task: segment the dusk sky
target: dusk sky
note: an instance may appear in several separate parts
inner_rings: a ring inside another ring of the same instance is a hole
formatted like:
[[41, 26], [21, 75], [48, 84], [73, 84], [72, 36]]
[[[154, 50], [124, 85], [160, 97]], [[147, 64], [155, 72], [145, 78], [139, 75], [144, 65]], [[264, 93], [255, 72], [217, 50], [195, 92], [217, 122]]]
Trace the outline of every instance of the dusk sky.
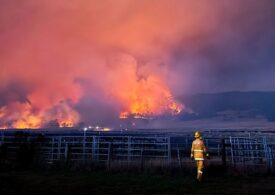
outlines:
[[275, 91], [275, 0], [204, 0], [190, 1], [180, 0], [23, 0], [0, 0], [0, 127], [40, 127], [47, 122], [57, 119], [59, 123], [76, 123], [85, 120], [103, 122], [116, 118], [122, 113], [150, 113], [161, 114], [165, 112], [173, 113], [185, 109], [184, 102], [178, 102], [177, 97], [187, 94], [238, 90], [245, 91]]

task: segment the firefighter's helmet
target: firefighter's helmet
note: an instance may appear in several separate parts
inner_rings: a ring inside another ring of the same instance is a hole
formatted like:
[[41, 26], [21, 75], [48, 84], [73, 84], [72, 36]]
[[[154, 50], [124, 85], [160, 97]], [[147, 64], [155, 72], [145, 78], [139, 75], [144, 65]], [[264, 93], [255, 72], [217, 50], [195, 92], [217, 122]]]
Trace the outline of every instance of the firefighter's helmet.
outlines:
[[201, 132], [200, 131], [196, 131], [194, 135], [195, 138], [199, 138], [202, 137]]

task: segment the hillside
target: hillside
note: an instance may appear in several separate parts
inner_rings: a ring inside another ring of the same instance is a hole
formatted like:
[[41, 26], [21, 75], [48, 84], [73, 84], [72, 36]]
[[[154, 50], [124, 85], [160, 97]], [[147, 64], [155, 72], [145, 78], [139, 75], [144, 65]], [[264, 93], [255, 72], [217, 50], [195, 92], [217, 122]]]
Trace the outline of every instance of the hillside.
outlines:
[[226, 92], [222, 93], [216, 93], [188, 95], [181, 98], [181, 100], [186, 106], [192, 110], [192, 113], [183, 113], [178, 117], [182, 120], [187, 120], [202, 119], [216, 117], [220, 117], [224, 120], [231, 120], [243, 118], [265, 118], [269, 121], [275, 121], [275, 92]]

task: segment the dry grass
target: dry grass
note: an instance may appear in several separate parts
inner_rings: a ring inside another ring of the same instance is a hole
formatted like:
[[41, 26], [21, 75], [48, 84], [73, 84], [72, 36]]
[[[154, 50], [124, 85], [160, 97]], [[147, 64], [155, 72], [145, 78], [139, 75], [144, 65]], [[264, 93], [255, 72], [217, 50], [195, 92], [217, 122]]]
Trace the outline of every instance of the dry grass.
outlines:
[[173, 173], [158, 173], [122, 172], [102, 171], [92, 171], [88, 172], [70, 171], [22, 171], [4, 172], [0, 173], [0, 194], [2, 195], [15, 193], [18, 194], [57, 194], [61, 195], [82, 194], [262, 194], [275, 194], [275, 177], [252, 177], [234, 176], [221, 173], [220, 175], [214, 175], [210, 172], [206, 173], [204, 183], [196, 183], [194, 173], [179, 172]]

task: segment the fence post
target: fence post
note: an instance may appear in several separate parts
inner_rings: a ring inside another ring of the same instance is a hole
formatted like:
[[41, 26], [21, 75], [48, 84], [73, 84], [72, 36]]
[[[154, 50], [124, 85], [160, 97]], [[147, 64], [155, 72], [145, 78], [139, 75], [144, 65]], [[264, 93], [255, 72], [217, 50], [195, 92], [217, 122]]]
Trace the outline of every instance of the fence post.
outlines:
[[4, 136], [5, 136], [3, 131], [1, 131], [1, 138], [0, 145], [4, 143]]
[[86, 130], [84, 130], [83, 138], [82, 142], [82, 146], [83, 150], [82, 160], [85, 161], [86, 157]]
[[182, 167], [181, 163], [180, 150], [178, 144], [177, 147], [177, 153], [180, 170]]
[[230, 141], [231, 153], [231, 157], [232, 165], [236, 164], [234, 162], [234, 146], [232, 137], [230, 135]]
[[65, 161], [69, 160], [68, 159], [68, 150], [69, 152], [68, 147], [68, 143], [66, 143], [65, 147], [65, 151], [64, 155], [65, 157]]
[[96, 136], [93, 136], [92, 149], [92, 159], [95, 160], [96, 160]]
[[59, 135], [58, 146], [58, 160], [60, 160], [61, 156], [61, 141], [62, 137], [60, 136]]
[[166, 141], [168, 141], [167, 145], [168, 143], [168, 148], [167, 146], [168, 152], [168, 162], [170, 165], [171, 159], [171, 143], [170, 136], [166, 138], [169, 139]]
[[267, 167], [268, 172], [271, 172], [272, 170], [272, 156], [271, 149], [267, 144], [267, 139], [265, 135], [263, 138], [264, 149], [266, 161]]
[[52, 145], [51, 150], [51, 160], [53, 163], [54, 155], [54, 137], [52, 137], [52, 142], [51, 147]]
[[110, 141], [108, 144], [108, 154], [107, 161], [107, 165], [108, 171], [110, 169], [112, 154], [112, 146]]
[[271, 165], [271, 172], [273, 172], [274, 171], [273, 166], [274, 166], [273, 161], [274, 157], [273, 159], [273, 150], [270, 146], [270, 151]]
[[225, 169], [226, 166], [226, 148], [225, 139], [222, 139], [222, 164]]
[[186, 136], [185, 141], [185, 150], [187, 150], [189, 146], [188, 145], [188, 138]]
[[131, 138], [132, 137], [128, 136], [128, 156], [127, 154], [128, 159], [127, 157], [128, 163], [129, 163], [131, 159]]
[[144, 144], [142, 144], [141, 153], [141, 164], [140, 167], [141, 165], [140, 169], [143, 170], [144, 164]]

